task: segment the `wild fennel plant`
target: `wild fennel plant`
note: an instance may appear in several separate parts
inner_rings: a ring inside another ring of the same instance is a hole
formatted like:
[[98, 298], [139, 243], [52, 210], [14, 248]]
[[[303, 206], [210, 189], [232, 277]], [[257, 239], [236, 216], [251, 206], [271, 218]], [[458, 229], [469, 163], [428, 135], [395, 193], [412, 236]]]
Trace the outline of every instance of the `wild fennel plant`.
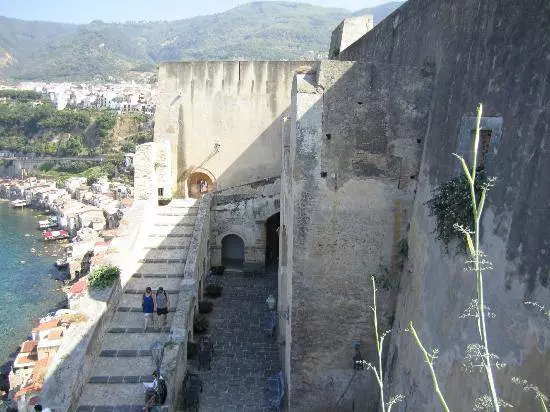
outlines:
[[[493, 356], [490, 352], [486, 325], [487, 317], [484, 292], [484, 271], [491, 268], [491, 264], [485, 257], [480, 247], [480, 224], [487, 192], [494, 180], [490, 179], [482, 183], [479, 198], [476, 191], [477, 164], [480, 134], [480, 125], [482, 114], [482, 104], [480, 103], [477, 108], [473, 148], [473, 159], [470, 167], [461, 155], [453, 154], [458, 158], [467, 181], [470, 195], [470, 205], [472, 214], [473, 230], [457, 222], [453, 227], [464, 235], [468, 253], [470, 257], [467, 268], [475, 272], [477, 298], [473, 300], [475, 304], [475, 309], [480, 340], [482, 366], [490, 392], [489, 398], [492, 408], [497, 412], [501, 411], [493, 372]], [[440, 390], [433, 366], [435, 354], [427, 352], [411, 322], [409, 328], [429, 367], [434, 387], [444, 411], [450, 411]]]

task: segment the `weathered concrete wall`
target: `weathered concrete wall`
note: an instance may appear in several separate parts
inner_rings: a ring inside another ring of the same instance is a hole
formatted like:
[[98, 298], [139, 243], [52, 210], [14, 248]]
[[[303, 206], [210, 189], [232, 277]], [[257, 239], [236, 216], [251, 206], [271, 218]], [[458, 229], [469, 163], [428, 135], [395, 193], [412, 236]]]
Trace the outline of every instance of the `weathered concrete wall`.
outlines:
[[162, 367], [162, 371], [168, 382], [169, 397], [171, 401], [170, 410], [175, 410], [179, 404], [182, 396], [181, 389], [187, 368], [187, 343], [193, 336], [193, 317], [198, 308], [198, 302], [202, 294], [202, 289], [204, 285], [204, 277], [210, 265], [208, 244], [210, 229], [210, 211], [212, 200], [211, 195], [207, 195], [199, 202], [199, 208], [192, 237], [189, 246], [184, 272], [184, 277], [178, 298], [177, 307], [172, 323], [169, 343], [165, 346]]
[[[441, 349], [436, 365], [443, 391], [453, 410], [470, 410], [474, 400], [484, 392], [478, 378], [462, 371], [461, 364], [467, 344], [479, 341], [473, 322], [458, 318], [475, 293], [472, 274], [463, 270], [463, 256], [446, 253], [441, 243], [434, 239], [434, 218], [429, 216], [425, 204], [430, 197], [432, 188], [453, 176], [456, 160], [450, 155], [461, 147], [459, 140], [464, 117], [472, 116], [478, 102], [484, 102], [484, 117], [502, 117], [502, 135], [492, 151], [491, 173], [498, 177], [497, 185], [490, 191], [487, 210], [482, 223], [482, 247], [495, 266], [486, 276], [486, 303], [497, 316], [489, 321], [490, 348], [509, 365], [497, 373], [497, 386], [501, 397], [515, 405], [517, 410], [538, 410], [532, 396], [510, 382], [510, 376], [519, 376], [540, 387], [543, 392], [550, 393], [550, 330], [546, 321], [522, 303], [527, 299], [548, 306], [550, 299], [548, 284], [550, 273], [549, 239], [547, 229], [550, 218], [550, 187], [545, 180], [550, 173], [548, 142], [550, 123], [550, 39], [548, 35], [550, 4], [545, 0], [534, 0], [520, 4], [503, 0], [410, 0], [342, 54], [339, 58], [384, 62], [406, 66], [420, 66], [435, 73], [435, 88], [428, 132], [424, 144], [424, 153], [409, 238], [409, 264], [403, 278], [396, 316], [396, 328], [402, 328], [412, 319], [426, 345]], [[434, 410], [438, 408], [424, 362], [409, 335], [394, 335], [390, 357], [392, 390], [408, 396], [400, 410]]]
[[348, 18], [341, 22], [332, 33], [329, 51], [329, 58], [334, 59], [344, 50], [363, 36], [374, 27], [374, 22], [373, 15], [364, 15]]
[[264, 266], [265, 260], [266, 232], [266, 220], [280, 210], [280, 177], [275, 177], [245, 184], [216, 192], [212, 208], [211, 253], [212, 265], [222, 265], [222, 241], [224, 237], [230, 234], [238, 235], [244, 242], [245, 267], [255, 268]]
[[[381, 285], [379, 306], [382, 332], [389, 326], [388, 314], [392, 311], [391, 287], [396, 256], [396, 245], [405, 234], [407, 217], [412, 206], [421, 151], [419, 142], [426, 132], [432, 89], [432, 77], [418, 68], [406, 68], [383, 64], [325, 61], [309, 74], [297, 75], [293, 88], [292, 125], [289, 155], [290, 165], [283, 166], [286, 174], [283, 187], [284, 205], [283, 230], [292, 241], [287, 243], [286, 298], [282, 296], [282, 306], [291, 302], [291, 339], [286, 335], [286, 369], [290, 371], [290, 404], [292, 410], [347, 410], [353, 404], [361, 410], [375, 410], [377, 397], [372, 375], [367, 373], [354, 374], [352, 361], [354, 341], [360, 341], [363, 356], [369, 360], [376, 360], [372, 338], [372, 321], [369, 306], [373, 297], [369, 274], [376, 274]], [[346, 393], [346, 387], [353, 378], [353, 383]]]
[[222, 189], [280, 175], [280, 155], [281, 121], [290, 103], [290, 88], [294, 70], [301, 66], [303, 62], [275, 61], [197, 61], [161, 63], [159, 70], [159, 98], [156, 111], [155, 140], [170, 140], [173, 166], [172, 177], [172, 186], [175, 192], [186, 195], [186, 179], [197, 168], [208, 171], [215, 179], [217, 188]]

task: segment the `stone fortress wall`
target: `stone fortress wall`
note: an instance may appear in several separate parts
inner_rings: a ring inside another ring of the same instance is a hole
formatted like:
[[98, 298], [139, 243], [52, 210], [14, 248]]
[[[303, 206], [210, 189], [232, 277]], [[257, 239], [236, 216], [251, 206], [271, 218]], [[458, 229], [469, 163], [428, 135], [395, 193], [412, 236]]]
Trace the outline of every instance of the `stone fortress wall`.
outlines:
[[[397, 284], [400, 273], [398, 246], [407, 235], [407, 225], [411, 214], [421, 156], [421, 142], [426, 132], [431, 102], [433, 74], [416, 67], [403, 67], [386, 64], [342, 61], [321, 61], [306, 74], [297, 74], [293, 87], [289, 165], [283, 174], [283, 206], [285, 210], [280, 226], [292, 243], [282, 246], [286, 251], [286, 271], [279, 273], [287, 288], [281, 288], [279, 300], [284, 307], [291, 297], [292, 320], [285, 341], [287, 346], [286, 371], [290, 378], [291, 392], [290, 402], [296, 410], [318, 410], [325, 405], [335, 405], [353, 378], [353, 388], [338, 406], [349, 411], [353, 404], [363, 410], [376, 410], [376, 387], [370, 372], [354, 377], [351, 359], [355, 342], [360, 342], [363, 356], [370, 360], [376, 359], [371, 318], [372, 287], [370, 275], [375, 275], [381, 285], [378, 298], [382, 331], [388, 329], [395, 298], [393, 284]], [[280, 296], [285, 289], [291, 296]]]
[[[541, 179], [550, 172], [547, 151], [550, 41], [547, 35], [549, 5], [542, 0], [534, 0], [520, 10], [505, 1], [410, 0], [368, 33], [368, 18], [341, 24], [332, 36], [331, 55], [339, 60], [317, 62], [186, 62], [161, 64], [159, 71], [159, 99], [155, 129], [155, 144], [168, 145], [163, 152], [140, 148], [135, 157], [149, 162], [144, 198], [158, 196], [153, 183], [165, 184], [163, 196], [188, 196], [193, 191], [195, 172], [209, 179], [215, 191], [212, 202], [209, 248], [212, 265], [221, 263], [223, 238], [237, 234], [244, 242], [245, 264], [263, 265], [266, 242], [266, 219], [279, 211], [279, 311], [290, 315], [280, 321], [278, 336], [286, 379], [289, 409], [300, 411], [355, 408], [372, 410], [377, 401], [374, 378], [365, 371], [354, 374], [352, 366], [353, 345], [359, 341], [365, 359], [375, 361], [371, 321], [371, 273], [379, 279], [379, 309], [383, 329], [395, 326], [386, 362], [390, 394], [402, 393], [408, 398], [396, 408], [413, 411], [439, 409], [423, 358], [403, 328], [412, 319], [428, 347], [440, 348], [437, 370], [452, 409], [469, 410], [482, 388], [478, 377], [467, 374], [460, 368], [466, 344], [477, 340], [474, 325], [458, 317], [474, 294], [470, 273], [462, 271], [463, 257], [446, 251], [434, 234], [434, 218], [428, 215], [425, 204], [435, 187], [458, 173], [451, 152], [467, 153], [474, 109], [479, 100], [486, 105], [482, 127], [492, 130], [487, 169], [501, 181], [490, 193], [488, 208], [484, 218], [482, 242], [497, 269], [487, 277], [487, 300], [497, 316], [488, 326], [494, 349], [510, 366], [497, 376], [502, 397], [527, 411], [535, 408], [529, 396], [511, 385], [509, 377], [517, 374], [550, 393], [547, 364], [549, 327], [522, 303], [527, 299], [548, 305], [549, 253], [545, 225], [550, 219], [548, 188]], [[167, 156], [165, 171], [158, 166], [160, 153]], [[343, 38], [358, 39], [346, 49]], [[408, 259], [401, 251], [402, 242], [408, 244]]]
[[162, 63], [159, 68], [159, 99], [156, 112], [155, 133], [155, 142], [169, 141], [173, 172], [169, 174], [172, 183], [165, 190], [164, 195], [188, 196], [194, 185], [193, 176], [199, 173], [209, 179], [211, 187], [220, 192], [215, 201], [215, 212], [213, 216], [211, 245], [213, 264], [220, 264], [222, 240], [226, 234], [237, 234], [244, 242], [246, 264], [263, 266], [265, 243], [265, 220], [272, 214], [278, 212], [278, 207], [273, 206], [279, 197], [278, 180], [280, 176], [282, 124], [290, 106], [290, 93], [293, 74], [304, 62], [288, 61], [196, 61]]
[[[478, 374], [465, 372], [462, 367], [466, 344], [479, 341], [474, 322], [458, 318], [476, 292], [471, 272], [463, 271], [463, 256], [447, 253], [434, 234], [434, 221], [425, 205], [435, 187], [458, 173], [453, 152], [466, 153], [477, 102], [484, 103], [482, 128], [492, 130], [488, 173], [499, 178], [488, 194], [488, 204], [482, 223], [482, 248], [493, 263], [495, 269], [486, 275], [486, 303], [497, 316], [490, 320], [488, 330], [491, 348], [508, 366], [496, 372], [498, 389], [502, 398], [521, 410], [538, 410], [534, 397], [509, 379], [518, 376], [538, 386], [545, 393], [550, 393], [550, 329], [546, 319], [522, 302], [535, 301], [548, 307], [550, 300], [548, 285], [550, 274], [550, 240], [547, 229], [550, 218], [550, 187], [544, 180], [550, 173], [548, 138], [550, 123], [550, 39], [548, 35], [550, 8], [548, 1], [536, 0], [523, 3], [521, 9], [511, 2], [483, 0], [410, 0], [361, 39], [338, 55], [341, 60], [373, 61], [405, 67], [416, 66], [435, 71], [434, 89], [427, 131], [423, 141], [423, 152], [416, 197], [410, 220], [408, 263], [402, 277], [394, 328], [401, 331], [412, 320], [428, 347], [439, 348], [440, 355], [435, 366], [444, 392], [453, 410], [471, 410], [474, 399], [483, 393]], [[409, 335], [402, 333], [393, 335], [387, 363], [390, 369], [391, 392], [405, 394], [406, 400], [399, 410], [435, 410], [439, 408], [425, 364]]]

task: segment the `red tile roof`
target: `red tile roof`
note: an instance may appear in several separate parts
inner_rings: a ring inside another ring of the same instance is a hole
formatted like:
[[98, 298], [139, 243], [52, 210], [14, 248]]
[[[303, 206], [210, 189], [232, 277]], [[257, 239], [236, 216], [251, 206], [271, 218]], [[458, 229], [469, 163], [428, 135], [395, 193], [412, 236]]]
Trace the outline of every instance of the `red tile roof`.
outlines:
[[16, 363], [19, 365], [30, 363], [36, 363], [37, 361], [37, 357], [36, 355], [28, 356], [21, 355], [17, 358], [16, 359]]
[[52, 332], [47, 336], [48, 339], [53, 340], [61, 339], [61, 338], [63, 335], [63, 331], [61, 330], [56, 330]]
[[75, 294], [80, 293], [87, 289], [87, 284], [85, 280], [80, 280], [71, 286], [70, 290], [70, 294], [71, 293]]
[[22, 343], [20, 352], [23, 353], [30, 353], [34, 350], [36, 350], [37, 344], [38, 342], [34, 340], [28, 340]]
[[41, 384], [32, 383], [20, 389], [15, 395], [15, 399], [19, 399], [22, 395], [33, 392], [40, 392], [42, 388]]
[[59, 326], [59, 319], [53, 319], [53, 320], [46, 322], [40, 323], [37, 327], [32, 330], [33, 332], [44, 331], [54, 328]]

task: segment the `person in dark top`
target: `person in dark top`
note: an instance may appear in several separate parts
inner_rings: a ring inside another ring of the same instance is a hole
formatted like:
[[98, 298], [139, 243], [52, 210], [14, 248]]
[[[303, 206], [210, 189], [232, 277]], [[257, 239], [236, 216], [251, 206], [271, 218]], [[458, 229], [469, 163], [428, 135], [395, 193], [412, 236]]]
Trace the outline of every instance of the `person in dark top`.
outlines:
[[148, 321], [153, 319], [153, 314], [155, 310], [156, 306], [155, 300], [152, 291], [151, 287], [147, 287], [145, 292], [142, 297], [143, 301], [142, 302], [142, 307], [144, 315], [144, 333], [147, 329]]
[[156, 301], [156, 308], [159, 325], [163, 329], [167, 324], [167, 315], [169, 311], [169, 300], [166, 292], [163, 287], [159, 287], [156, 293], [155, 299]]

